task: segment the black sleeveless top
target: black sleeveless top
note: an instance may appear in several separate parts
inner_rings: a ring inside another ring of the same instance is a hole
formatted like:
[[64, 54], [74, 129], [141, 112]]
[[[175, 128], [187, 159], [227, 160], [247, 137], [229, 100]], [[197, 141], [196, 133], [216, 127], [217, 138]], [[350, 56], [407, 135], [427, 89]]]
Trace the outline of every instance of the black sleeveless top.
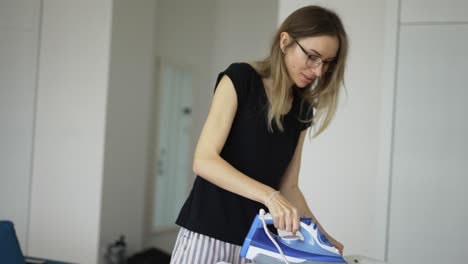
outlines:
[[[267, 122], [267, 96], [260, 76], [248, 63], [233, 63], [217, 77], [216, 87], [224, 75], [228, 76], [233, 83], [237, 94], [238, 106], [231, 129], [221, 152], [220, 156], [242, 173], [277, 190], [278, 190], [281, 178], [293, 156], [301, 131], [309, 127], [312, 123], [302, 123], [298, 118], [305, 119], [308, 105], [301, 106], [301, 99], [295, 90], [292, 108], [283, 118], [283, 132], [279, 131], [273, 123], [274, 132], [269, 132]], [[242, 244], [253, 220], [260, 208], [266, 209], [262, 204], [225, 190], [209, 182], [202, 177], [197, 176], [188, 198], [182, 208], [175, 223], [189, 230], [209, 236], [219, 240], [238, 245]]]

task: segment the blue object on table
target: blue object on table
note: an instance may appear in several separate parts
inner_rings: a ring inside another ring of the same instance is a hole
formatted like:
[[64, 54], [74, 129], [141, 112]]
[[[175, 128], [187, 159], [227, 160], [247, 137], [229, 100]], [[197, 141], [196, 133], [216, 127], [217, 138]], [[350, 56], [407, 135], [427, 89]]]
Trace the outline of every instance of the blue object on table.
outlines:
[[25, 260], [22, 252], [21, 251], [19, 243], [17, 239], [16, 233], [12, 222], [8, 221], [0, 221], [0, 263], [19, 264], [24, 264]]
[[24, 257], [20, 247], [14, 227], [13, 223], [10, 221], [6, 221], [2, 220], [0, 223], [0, 263], [5, 264], [24, 264], [33, 263], [56, 264], [65, 264], [64, 262], [60, 262], [30, 257]]

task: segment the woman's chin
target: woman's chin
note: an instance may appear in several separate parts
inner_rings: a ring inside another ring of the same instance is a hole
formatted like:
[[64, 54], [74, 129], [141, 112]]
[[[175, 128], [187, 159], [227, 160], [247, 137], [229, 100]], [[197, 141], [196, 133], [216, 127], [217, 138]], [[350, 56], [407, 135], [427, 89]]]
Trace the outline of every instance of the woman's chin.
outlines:
[[311, 82], [309, 81], [299, 81], [295, 82], [295, 83], [298, 88], [304, 88], [308, 86]]
[[302, 75], [300, 76], [299, 77], [299, 78], [295, 80], [295, 83], [298, 88], [304, 88], [309, 86], [314, 80], [309, 79]]

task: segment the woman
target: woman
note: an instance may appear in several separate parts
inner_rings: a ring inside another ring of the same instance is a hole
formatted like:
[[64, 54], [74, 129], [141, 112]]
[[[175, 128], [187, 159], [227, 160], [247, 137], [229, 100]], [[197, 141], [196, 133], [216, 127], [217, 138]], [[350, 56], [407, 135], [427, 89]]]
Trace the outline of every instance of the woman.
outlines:
[[[297, 10], [287, 17], [274, 36], [270, 54], [265, 60], [251, 63], [234, 63], [218, 76], [212, 104], [195, 151], [193, 169], [197, 176], [190, 194], [182, 209], [176, 222], [181, 228], [174, 248], [171, 263], [215, 263], [219, 262], [244, 263], [249, 260], [239, 258], [240, 248], [256, 214], [263, 208], [271, 214], [276, 228], [295, 233], [299, 228], [299, 217], [311, 217], [316, 220], [298, 186], [298, 180], [302, 148], [307, 128], [314, 124], [315, 136], [322, 132], [329, 124], [336, 110], [339, 89], [342, 85], [348, 46], [347, 35], [339, 18], [334, 12], [318, 6], [307, 6]], [[342, 255], [343, 245], [328, 234], [318, 222], [319, 228]]]

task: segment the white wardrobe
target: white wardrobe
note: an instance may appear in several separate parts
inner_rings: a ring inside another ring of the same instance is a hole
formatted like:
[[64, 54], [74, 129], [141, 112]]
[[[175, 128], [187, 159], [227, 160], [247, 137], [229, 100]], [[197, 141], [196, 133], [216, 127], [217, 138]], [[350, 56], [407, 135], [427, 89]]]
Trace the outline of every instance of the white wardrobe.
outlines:
[[36, 87], [39, 26], [40, 18], [40, 1], [28, 1], [24, 0], [14, 1], [0, 1], [0, 219], [7, 219], [15, 223], [18, 238], [22, 246], [26, 247], [30, 200], [30, 181], [31, 173]]
[[435, 1], [419, 0], [400, 0], [396, 53], [396, 66], [393, 115], [393, 128], [390, 189], [390, 201], [387, 256], [390, 263], [405, 264], [466, 263], [468, 262], [468, 191], [468, 86], [466, 82], [468, 71], [468, 0]]

